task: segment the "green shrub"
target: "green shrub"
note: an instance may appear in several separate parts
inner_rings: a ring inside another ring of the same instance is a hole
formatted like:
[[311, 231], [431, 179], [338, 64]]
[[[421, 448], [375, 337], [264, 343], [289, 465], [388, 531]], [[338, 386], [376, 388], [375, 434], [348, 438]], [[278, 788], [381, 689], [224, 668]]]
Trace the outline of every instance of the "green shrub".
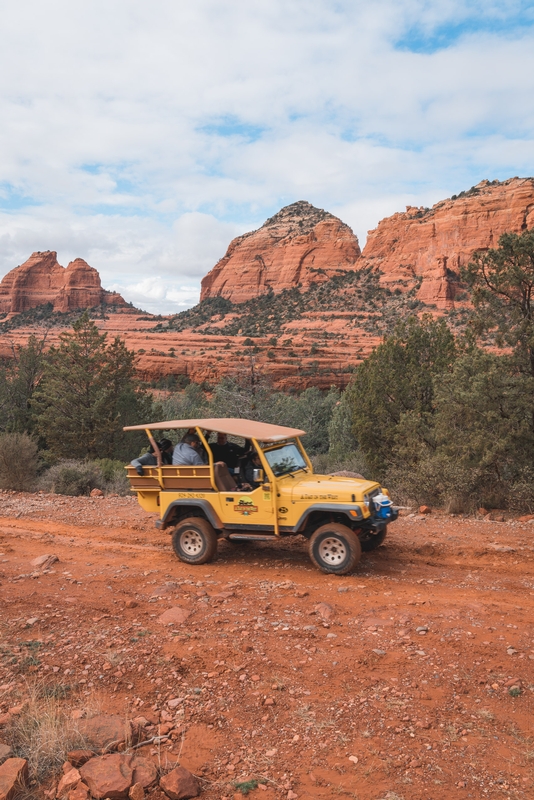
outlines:
[[41, 488], [47, 491], [70, 496], [89, 495], [92, 489], [97, 488], [104, 489], [105, 483], [102, 474], [97, 463], [88, 461], [75, 460], [71, 459], [60, 461], [46, 472], [40, 482]]
[[39, 464], [37, 444], [26, 433], [5, 433], [0, 436], [0, 488], [21, 491], [28, 491], [32, 489], [36, 479]]

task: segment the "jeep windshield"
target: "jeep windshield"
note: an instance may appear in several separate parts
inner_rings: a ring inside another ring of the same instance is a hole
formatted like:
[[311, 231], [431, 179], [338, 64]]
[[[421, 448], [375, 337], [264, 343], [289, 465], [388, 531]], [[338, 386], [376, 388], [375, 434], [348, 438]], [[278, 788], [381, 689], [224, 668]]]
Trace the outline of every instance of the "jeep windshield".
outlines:
[[273, 472], [276, 477], [302, 470], [307, 470], [307, 464], [298, 448], [295, 444], [288, 444], [277, 449], [263, 452]]

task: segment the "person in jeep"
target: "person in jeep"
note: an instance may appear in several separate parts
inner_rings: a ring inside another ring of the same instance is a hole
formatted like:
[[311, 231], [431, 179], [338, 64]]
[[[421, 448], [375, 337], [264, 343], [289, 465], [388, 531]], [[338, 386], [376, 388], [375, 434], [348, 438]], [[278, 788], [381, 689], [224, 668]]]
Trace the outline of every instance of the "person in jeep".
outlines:
[[[152, 445], [149, 446], [149, 451], [138, 458], [131, 461], [131, 466], [135, 467], [137, 474], [141, 477], [144, 473], [144, 466], [157, 466], [157, 458]], [[158, 443], [156, 443], [161, 454], [163, 466], [172, 464], [173, 444], [169, 439], [163, 439]]]
[[174, 448], [172, 460], [172, 464], [176, 466], [182, 465], [185, 466], [202, 466], [206, 464], [199, 451], [201, 444], [199, 436], [195, 433], [187, 433], [183, 438], [182, 442], [178, 443]]

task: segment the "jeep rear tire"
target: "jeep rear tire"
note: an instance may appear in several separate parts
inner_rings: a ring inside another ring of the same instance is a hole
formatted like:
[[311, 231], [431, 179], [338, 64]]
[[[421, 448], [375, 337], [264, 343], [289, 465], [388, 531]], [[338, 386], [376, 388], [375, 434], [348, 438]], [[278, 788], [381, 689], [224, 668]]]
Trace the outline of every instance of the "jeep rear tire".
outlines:
[[387, 533], [387, 527], [384, 527], [381, 531], [375, 534], [369, 531], [367, 531], [359, 537], [361, 548], [363, 552], [370, 552], [378, 548], [385, 540]]
[[347, 526], [337, 523], [329, 523], [318, 528], [311, 537], [309, 545], [309, 552], [312, 562], [322, 571], [326, 573], [345, 574], [350, 573], [359, 562], [361, 557], [361, 546], [357, 535]]
[[212, 561], [217, 555], [217, 535], [212, 525], [205, 519], [201, 517], [190, 517], [179, 522], [172, 535], [172, 543], [175, 554], [181, 561], [193, 565], [202, 564]]

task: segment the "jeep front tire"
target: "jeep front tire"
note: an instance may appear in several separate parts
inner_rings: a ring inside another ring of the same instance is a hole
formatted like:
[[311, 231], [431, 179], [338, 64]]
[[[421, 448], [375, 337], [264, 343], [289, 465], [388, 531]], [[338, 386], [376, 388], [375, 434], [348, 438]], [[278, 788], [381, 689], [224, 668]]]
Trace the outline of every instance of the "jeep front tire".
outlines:
[[312, 562], [324, 573], [346, 574], [352, 571], [359, 562], [361, 557], [361, 546], [357, 535], [347, 526], [337, 523], [331, 523], [319, 527], [310, 538], [309, 547], [309, 552]]
[[217, 535], [212, 525], [205, 519], [201, 517], [190, 517], [179, 522], [172, 534], [172, 543], [175, 554], [182, 562], [194, 565], [208, 563], [216, 557], [217, 551]]

